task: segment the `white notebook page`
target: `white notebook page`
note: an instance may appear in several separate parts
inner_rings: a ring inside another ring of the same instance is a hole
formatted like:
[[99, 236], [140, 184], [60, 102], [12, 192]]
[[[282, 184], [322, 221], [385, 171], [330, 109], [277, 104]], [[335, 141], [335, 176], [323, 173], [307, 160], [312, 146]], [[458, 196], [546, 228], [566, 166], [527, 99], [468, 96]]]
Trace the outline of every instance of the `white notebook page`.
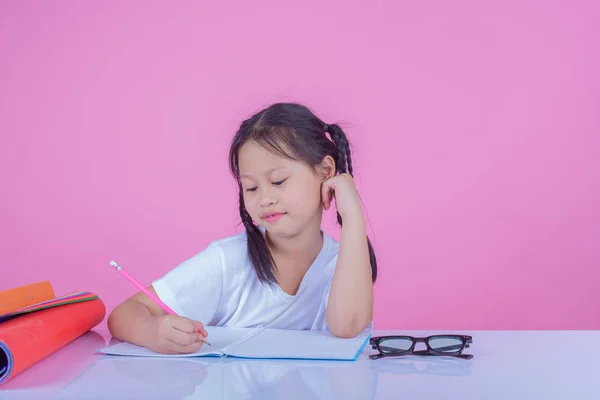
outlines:
[[100, 352], [111, 355], [137, 356], [156, 357], [183, 357], [214, 356], [221, 356], [223, 349], [239, 340], [247, 334], [253, 331], [253, 328], [212, 327], [207, 325], [205, 328], [208, 333], [207, 341], [210, 342], [211, 346], [205, 344], [197, 351], [193, 353], [181, 354], [168, 354], [156, 353], [149, 349], [125, 342], [119, 343], [100, 350]]

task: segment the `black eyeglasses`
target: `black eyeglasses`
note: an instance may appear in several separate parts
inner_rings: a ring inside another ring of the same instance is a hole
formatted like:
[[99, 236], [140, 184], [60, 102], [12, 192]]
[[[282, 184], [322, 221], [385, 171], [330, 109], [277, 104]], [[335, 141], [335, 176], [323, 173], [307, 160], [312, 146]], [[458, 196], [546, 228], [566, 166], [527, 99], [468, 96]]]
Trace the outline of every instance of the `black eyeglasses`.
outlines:
[[[399, 336], [390, 336], [372, 337], [369, 342], [373, 349], [379, 350], [379, 354], [368, 355], [370, 359], [376, 359], [384, 357], [410, 355], [435, 356], [448, 356], [466, 359], [470, 359], [474, 356], [470, 354], [461, 354], [465, 348], [469, 348], [469, 344], [472, 343], [472, 337], [467, 335], [433, 335], [425, 337]], [[426, 350], [413, 350], [418, 342], [424, 342], [427, 348]]]

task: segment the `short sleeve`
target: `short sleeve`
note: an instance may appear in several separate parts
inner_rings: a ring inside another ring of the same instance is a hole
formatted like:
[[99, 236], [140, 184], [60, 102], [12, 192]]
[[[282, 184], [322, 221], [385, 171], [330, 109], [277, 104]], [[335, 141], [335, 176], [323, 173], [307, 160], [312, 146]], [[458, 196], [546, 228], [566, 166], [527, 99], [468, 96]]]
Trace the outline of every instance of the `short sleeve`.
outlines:
[[220, 249], [211, 243], [206, 249], [180, 264], [162, 277], [156, 280], [152, 284], [159, 298], [179, 315], [199, 321], [206, 325], [210, 325], [214, 317], [219, 305], [223, 284], [223, 265]]

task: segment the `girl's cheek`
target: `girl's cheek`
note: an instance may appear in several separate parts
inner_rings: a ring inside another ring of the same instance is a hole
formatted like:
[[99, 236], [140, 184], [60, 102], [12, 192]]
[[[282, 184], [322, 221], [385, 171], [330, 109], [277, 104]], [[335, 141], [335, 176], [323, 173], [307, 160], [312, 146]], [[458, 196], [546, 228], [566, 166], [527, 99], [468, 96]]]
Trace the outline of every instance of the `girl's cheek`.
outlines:
[[245, 199], [245, 203], [246, 209], [251, 216], [252, 217], [254, 218], [255, 216], [255, 210], [256, 208], [254, 204], [251, 199]]

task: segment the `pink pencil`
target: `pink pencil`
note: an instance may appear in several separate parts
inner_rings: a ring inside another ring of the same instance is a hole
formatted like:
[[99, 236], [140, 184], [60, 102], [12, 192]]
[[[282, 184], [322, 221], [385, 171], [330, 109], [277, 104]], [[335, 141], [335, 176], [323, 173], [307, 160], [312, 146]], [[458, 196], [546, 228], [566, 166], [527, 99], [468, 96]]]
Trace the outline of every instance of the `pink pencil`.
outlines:
[[[125, 271], [114, 261], [111, 261], [110, 264], [112, 266], [134, 285], [141, 291], [144, 293], [152, 300], [170, 315], [179, 315], [174, 311], [163, 302], [159, 298], [149, 291], [134, 278]], [[205, 339], [201, 340], [208, 345], [211, 346], [209, 342]]]

